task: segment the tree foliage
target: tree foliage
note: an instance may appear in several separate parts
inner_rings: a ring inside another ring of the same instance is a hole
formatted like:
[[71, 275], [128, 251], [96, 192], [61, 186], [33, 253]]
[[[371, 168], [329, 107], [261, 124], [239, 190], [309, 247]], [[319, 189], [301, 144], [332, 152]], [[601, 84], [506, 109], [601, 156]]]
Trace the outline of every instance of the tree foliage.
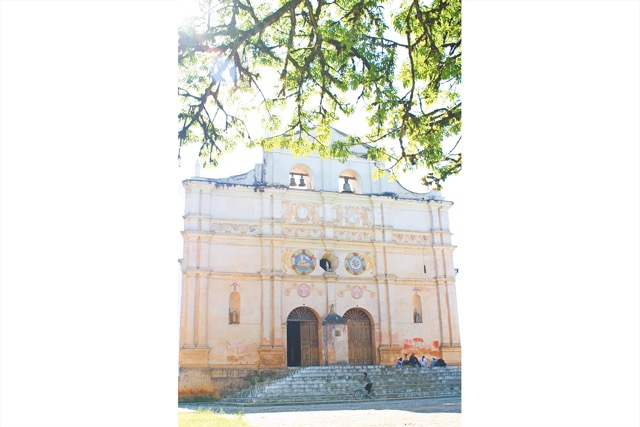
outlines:
[[[179, 30], [179, 144], [200, 143], [200, 154], [209, 164], [216, 165], [220, 155], [233, 149], [239, 143], [271, 149], [276, 147], [287, 148], [300, 155], [317, 150], [320, 155], [345, 160], [354, 144], [366, 146], [368, 158], [393, 173], [427, 167], [430, 171], [423, 181], [436, 186], [461, 169], [461, 154], [456, 152], [461, 132], [461, 102], [458, 88], [461, 82], [461, 0], [404, 0], [396, 1], [350, 0], [218, 0], [204, 0], [201, 16]], [[352, 116], [358, 110], [365, 113], [368, 128], [366, 132], [335, 141], [329, 139], [330, 126], [337, 120]], [[452, 150], [445, 152], [442, 141], [456, 141]]]

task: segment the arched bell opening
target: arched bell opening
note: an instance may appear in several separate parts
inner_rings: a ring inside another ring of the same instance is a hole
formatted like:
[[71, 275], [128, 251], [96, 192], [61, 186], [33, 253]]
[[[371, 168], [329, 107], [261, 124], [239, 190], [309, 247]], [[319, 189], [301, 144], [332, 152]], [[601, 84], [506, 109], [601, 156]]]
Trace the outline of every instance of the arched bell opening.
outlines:
[[354, 365], [371, 365], [375, 364], [375, 356], [374, 325], [370, 315], [364, 310], [360, 308], [351, 308], [344, 313], [343, 317], [349, 320], [348, 325], [348, 342], [349, 364]]
[[306, 366], [316, 366], [320, 365], [320, 358], [319, 321], [317, 315], [310, 309], [306, 307], [298, 307], [291, 311], [287, 319], [287, 367]]
[[314, 176], [313, 171], [306, 165], [302, 164], [298, 164], [290, 169], [289, 174], [289, 188], [299, 190], [312, 190], [314, 187]]
[[345, 169], [340, 173], [339, 178], [339, 187], [338, 191], [342, 193], [362, 194], [362, 181], [360, 175], [355, 171], [351, 169]]

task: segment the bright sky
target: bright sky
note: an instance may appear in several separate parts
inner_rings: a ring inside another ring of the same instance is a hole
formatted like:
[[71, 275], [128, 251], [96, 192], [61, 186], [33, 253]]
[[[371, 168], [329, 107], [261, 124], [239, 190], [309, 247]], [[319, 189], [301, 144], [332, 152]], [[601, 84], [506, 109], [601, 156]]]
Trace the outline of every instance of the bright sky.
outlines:
[[[639, 236], [640, 2], [628, 1], [503, 2], [476, 0], [464, 2], [464, 168], [458, 189], [445, 188], [444, 195], [454, 201], [451, 225], [457, 250], [453, 258], [460, 269], [458, 293], [463, 351], [463, 426], [639, 426], [640, 295]], [[14, 427], [177, 426], [176, 403], [178, 324], [179, 233], [183, 208], [177, 201], [181, 170], [177, 170], [176, 111], [176, 2], [151, 0], [119, 2], [37, 1], [0, 1], [0, 318], [0, 424]], [[619, 375], [599, 374], [602, 360], [609, 360]]]
[[[225, 177], [245, 172], [253, 168], [254, 164], [262, 162], [262, 151], [258, 149], [248, 149], [244, 147], [238, 147], [234, 153], [228, 154], [221, 160], [219, 166], [214, 169], [210, 168], [202, 169], [201, 175], [208, 177]], [[359, 107], [355, 114], [337, 121], [333, 126], [344, 133], [354, 135], [361, 135], [366, 133], [367, 126], [364, 112]], [[182, 163], [180, 177], [187, 178], [192, 176], [194, 163], [198, 148], [194, 146], [182, 147], [181, 153]], [[412, 191], [423, 193], [429, 190], [420, 183], [420, 178], [427, 173], [419, 170], [418, 172], [405, 174], [400, 180], [401, 184]], [[181, 0], [178, 16], [178, 22], [188, 22], [190, 17], [200, 14], [197, 0]], [[447, 181], [444, 193], [447, 198], [452, 200], [452, 195], [457, 185], [458, 177], [454, 176]], [[263, 136], [263, 131], [259, 122], [248, 123], [253, 126], [250, 130], [254, 138]], [[446, 149], [452, 147], [458, 137], [446, 141], [443, 145]], [[266, 81], [262, 87], [265, 88], [276, 84]], [[463, 139], [458, 148], [464, 148], [464, 139]], [[390, 10], [394, 7], [389, 6], [386, 10]]]

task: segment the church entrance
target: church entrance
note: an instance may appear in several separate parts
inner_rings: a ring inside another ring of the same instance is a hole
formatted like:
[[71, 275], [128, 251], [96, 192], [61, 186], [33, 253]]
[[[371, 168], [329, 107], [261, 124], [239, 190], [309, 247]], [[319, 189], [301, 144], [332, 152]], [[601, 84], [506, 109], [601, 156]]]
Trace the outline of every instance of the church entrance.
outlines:
[[349, 363], [352, 365], [372, 365], [375, 363], [374, 356], [374, 346], [372, 322], [367, 314], [363, 309], [353, 308], [344, 313], [343, 317], [349, 320], [348, 327], [348, 345]]
[[318, 366], [320, 361], [319, 352], [319, 341], [318, 337], [319, 333], [317, 316], [311, 310], [305, 307], [298, 307], [291, 312], [287, 319], [287, 366]]

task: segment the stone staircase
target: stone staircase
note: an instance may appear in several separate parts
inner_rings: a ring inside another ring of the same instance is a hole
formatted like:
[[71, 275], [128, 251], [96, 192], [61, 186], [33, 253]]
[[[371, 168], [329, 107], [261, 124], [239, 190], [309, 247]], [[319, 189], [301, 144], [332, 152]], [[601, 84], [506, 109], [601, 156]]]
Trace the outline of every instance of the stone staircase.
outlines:
[[283, 404], [344, 402], [355, 401], [354, 392], [363, 386], [359, 382], [362, 378], [362, 373], [366, 371], [373, 382], [374, 388], [378, 394], [378, 399], [406, 399], [461, 396], [461, 367], [451, 367], [418, 368], [407, 366], [377, 366], [318, 366], [299, 368], [290, 368], [289, 374], [282, 378], [244, 390], [232, 395], [219, 399], [218, 403], [229, 405], [274, 405]]

